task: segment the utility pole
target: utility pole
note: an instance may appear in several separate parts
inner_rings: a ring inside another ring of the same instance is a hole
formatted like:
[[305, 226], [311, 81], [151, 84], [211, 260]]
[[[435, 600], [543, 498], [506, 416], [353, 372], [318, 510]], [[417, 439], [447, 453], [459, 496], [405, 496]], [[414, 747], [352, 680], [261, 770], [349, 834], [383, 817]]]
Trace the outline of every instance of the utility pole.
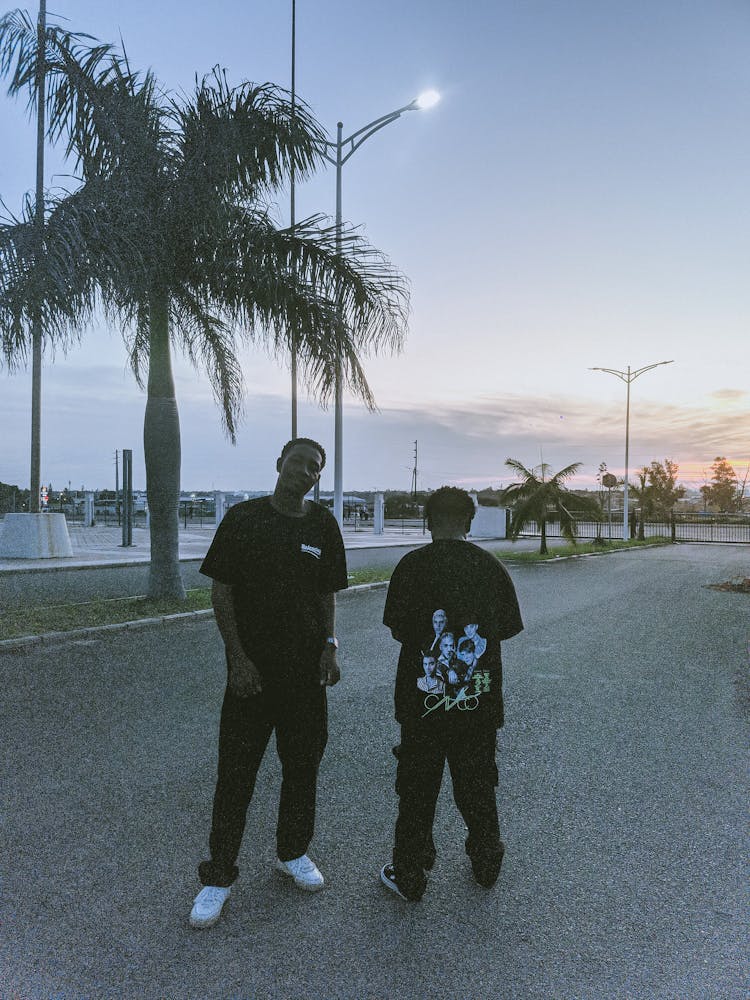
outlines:
[[[46, 39], [46, 0], [40, 0], [37, 28], [37, 56], [36, 79], [37, 131], [35, 213], [36, 263], [37, 272], [41, 272], [44, 247], [44, 163], [45, 107]], [[32, 386], [31, 421], [30, 489], [29, 510], [33, 513], [40, 513], [41, 461], [41, 382], [43, 343], [41, 303], [36, 300], [33, 305], [32, 336]]]
[[[297, 365], [297, 333], [296, 322], [293, 318], [293, 327], [291, 334], [291, 431], [292, 440], [298, 437], [298, 421], [297, 388], [298, 384]], [[296, 101], [296, 0], [292, 0], [291, 56], [291, 103], [292, 125], [294, 120]], [[290, 168], [290, 227], [293, 232], [295, 225], [295, 175], [293, 159]]]
[[417, 466], [418, 454], [418, 441], [415, 439], [414, 446], [414, 464], [412, 478], [412, 493], [414, 502], [417, 503], [417, 480], [418, 470]]

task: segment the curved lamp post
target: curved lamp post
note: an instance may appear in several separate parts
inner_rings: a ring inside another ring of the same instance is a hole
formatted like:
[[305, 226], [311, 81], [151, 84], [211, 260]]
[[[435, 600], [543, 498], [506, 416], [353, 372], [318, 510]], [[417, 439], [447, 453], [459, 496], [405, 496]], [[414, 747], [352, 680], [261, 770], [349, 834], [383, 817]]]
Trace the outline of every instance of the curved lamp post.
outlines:
[[632, 372], [629, 365], [626, 372], [606, 368], [596, 367], [588, 370], [602, 371], [616, 376], [626, 383], [627, 387], [626, 402], [626, 427], [625, 450], [624, 497], [623, 520], [623, 540], [628, 541], [628, 471], [629, 455], [629, 421], [630, 399], [630, 386], [633, 381], [642, 374], [659, 366], [674, 363], [673, 361], [664, 361], [645, 366]]
[[[343, 139], [343, 123], [339, 121], [337, 125], [337, 138], [335, 142], [327, 140], [323, 154], [326, 159], [336, 167], [336, 243], [337, 253], [341, 252], [342, 213], [342, 167], [366, 140], [406, 112], [430, 108], [438, 102], [440, 97], [437, 91], [430, 90], [423, 93], [406, 105], [369, 123]], [[334, 447], [334, 514], [340, 526], [343, 526], [343, 419], [341, 362], [337, 357], [335, 379], [335, 424]]]

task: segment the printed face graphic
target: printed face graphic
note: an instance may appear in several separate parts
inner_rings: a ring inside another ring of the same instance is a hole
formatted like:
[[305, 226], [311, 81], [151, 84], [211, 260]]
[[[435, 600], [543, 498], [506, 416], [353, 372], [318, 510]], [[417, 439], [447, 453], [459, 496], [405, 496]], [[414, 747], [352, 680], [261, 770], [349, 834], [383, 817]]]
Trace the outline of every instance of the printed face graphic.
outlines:
[[434, 656], [425, 656], [423, 659], [423, 669], [426, 676], [430, 678], [434, 675], [436, 668], [436, 661]]
[[447, 623], [447, 617], [445, 611], [440, 608], [433, 613], [432, 620], [434, 630], [436, 634], [438, 634], [443, 631]]
[[441, 638], [440, 645], [441, 656], [448, 659], [455, 653], [455, 641], [454, 637], [451, 633], [447, 633]]
[[472, 664], [475, 660], [474, 651], [468, 646], [463, 646], [458, 649], [457, 655], [458, 659], [468, 666]]

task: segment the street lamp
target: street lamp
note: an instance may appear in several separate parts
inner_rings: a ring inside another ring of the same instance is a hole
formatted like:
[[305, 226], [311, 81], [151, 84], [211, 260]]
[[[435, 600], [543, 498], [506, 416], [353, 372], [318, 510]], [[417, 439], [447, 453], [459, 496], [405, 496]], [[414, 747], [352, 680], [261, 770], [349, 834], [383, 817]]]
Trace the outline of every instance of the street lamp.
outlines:
[[[429, 90], [422, 93], [408, 104], [367, 124], [346, 138], [343, 138], [343, 124], [340, 120], [337, 124], [337, 141], [325, 141], [323, 154], [328, 161], [336, 166], [336, 252], [340, 255], [342, 238], [342, 167], [363, 143], [374, 134], [399, 118], [407, 111], [428, 109], [436, 104], [441, 97], [436, 90]], [[343, 416], [341, 359], [337, 352], [335, 374], [335, 421], [334, 444], [334, 514], [340, 526], [343, 526]], [[332, 150], [332, 156], [326, 150]]]
[[630, 386], [633, 381], [642, 374], [659, 366], [675, 363], [671, 360], [650, 364], [632, 372], [629, 365], [626, 372], [600, 367], [591, 368], [588, 370], [602, 371], [616, 376], [626, 383], [627, 387], [626, 402], [626, 424], [625, 457], [623, 524], [623, 540], [628, 541], [628, 479], [629, 447], [629, 421], [630, 399]]

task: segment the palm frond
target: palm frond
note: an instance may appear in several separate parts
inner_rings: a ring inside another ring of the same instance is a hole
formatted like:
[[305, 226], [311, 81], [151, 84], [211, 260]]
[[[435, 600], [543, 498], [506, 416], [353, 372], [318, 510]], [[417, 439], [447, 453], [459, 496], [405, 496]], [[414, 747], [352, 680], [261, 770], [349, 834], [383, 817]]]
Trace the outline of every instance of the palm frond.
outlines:
[[519, 474], [524, 479], [535, 479], [533, 470], [528, 469], [519, 461], [511, 458], [507, 458], [504, 464], [511, 469]]
[[237, 424], [242, 412], [243, 390], [243, 379], [241, 367], [234, 348], [234, 338], [228, 326], [210, 312], [210, 302], [200, 300], [190, 289], [184, 289], [171, 297], [171, 328], [179, 330], [178, 343], [195, 367], [206, 371], [222, 415], [223, 424], [232, 444], [236, 443]]
[[571, 464], [554, 474], [550, 481], [558, 485], [564, 482], [575, 475], [582, 464], [581, 462], [577, 462]]
[[[25, 90], [28, 94], [27, 109], [32, 113], [36, 108], [39, 55], [37, 24], [26, 11], [16, 9], [5, 14], [0, 20], [0, 76], [11, 76], [8, 90], [9, 96], [16, 96]], [[69, 31], [49, 21], [45, 27], [44, 61], [48, 110], [52, 111], [58, 101], [58, 87], [65, 82], [55, 70], [61, 49], [66, 49], [81, 54], [87, 51], [97, 54], [96, 62], [100, 61], [110, 50], [110, 46], [88, 46], [84, 43], [96, 41], [91, 35]], [[49, 137], [53, 136], [54, 128], [51, 123]]]
[[402, 343], [407, 309], [407, 288], [400, 276], [358, 238], [345, 238], [342, 254], [337, 254], [333, 231], [317, 229], [318, 219], [308, 220], [293, 230], [278, 230], [265, 212], [214, 203], [200, 228], [180, 248], [180, 272], [195, 289], [199, 288], [213, 301], [225, 323], [237, 325], [250, 341], [265, 343], [274, 354], [285, 358], [293, 346], [308, 386], [324, 399], [332, 392], [338, 351], [344, 378], [348, 387], [369, 405], [374, 403], [360, 360], [369, 350], [398, 349]]
[[144, 302], [130, 302], [130, 309], [116, 308], [112, 313], [112, 317], [122, 320], [123, 330], [123, 337], [128, 354], [129, 363], [137, 384], [141, 389], [145, 389], [148, 372], [150, 341], [150, 320], [148, 305]]
[[10, 96], [15, 96], [25, 89], [29, 89], [29, 104], [31, 108], [35, 107], [36, 95], [36, 81], [38, 69], [37, 34], [37, 27], [26, 10], [15, 9], [5, 14], [0, 20], [0, 76], [11, 76], [8, 92]]
[[516, 540], [525, 527], [531, 522], [539, 523], [546, 509], [546, 503], [537, 495], [528, 495], [519, 499], [512, 509], [510, 538]]
[[40, 247], [33, 200], [27, 196], [20, 219], [10, 216], [0, 222], [0, 335], [5, 362], [11, 367], [25, 360], [33, 324], [40, 322], [46, 343], [65, 351], [87, 327], [102, 297], [109, 301], [113, 287], [113, 277], [121, 272], [126, 262], [137, 260], [138, 249], [121, 235], [113, 232], [100, 186], [92, 182], [72, 194], [47, 195], [43, 243]]
[[150, 71], [144, 74], [132, 73], [126, 61], [109, 46], [73, 47], [60, 43], [50, 66], [50, 77], [56, 84], [50, 119], [50, 133], [53, 140], [67, 134], [67, 153], [82, 170], [85, 178], [111, 172], [123, 165], [132, 172], [135, 168], [156, 170], [157, 149], [161, 141], [172, 139], [156, 95], [156, 79]]
[[38, 322], [41, 326], [45, 342], [66, 349], [87, 324], [96, 300], [96, 285], [90, 270], [86, 267], [87, 251], [86, 241], [91, 222], [84, 207], [60, 201], [49, 205], [42, 246], [35, 223], [35, 204], [27, 195], [20, 218], [11, 217], [0, 222], [0, 335], [5, 363], [10, 367], [25, 361], [33, 326]]
[[168, 111], [181, 140], [183, 196], [191, 199], [204, 190], [223, 190], [241, 198], [253, 199], [262, 198], [285, 183], [293, 170], [298, 179], [306, 179], [320, 161], [325, 134], [305, 104], [297, 99], [293, 108], [287, 91], [268, 83], [257, 85], [247, 82], [235, 87], [228, 84], [225, 71], [216, 65], [211, 73], [198, 82], [192, 100], [171, 100]]

